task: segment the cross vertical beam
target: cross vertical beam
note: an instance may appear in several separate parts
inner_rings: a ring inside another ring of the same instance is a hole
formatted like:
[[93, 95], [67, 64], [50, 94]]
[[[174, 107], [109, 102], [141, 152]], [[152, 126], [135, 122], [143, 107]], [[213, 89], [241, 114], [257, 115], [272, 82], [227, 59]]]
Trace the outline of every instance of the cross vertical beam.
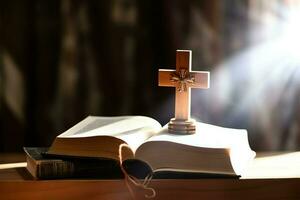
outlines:
[[195, 132], [195, 125], [194, 120], [190, 118], [191, 98], [191, 88], [200, 88], [205, 89], [209, 88], [209, 72], [199, 71], [192, 71], [191, 66], [192, 52], [189, 50], [176, 50], [176, 70], [171, 70], [159, 69], [159, 86], [175, 87], [175, 118], [172, 118], [169, 123], [169, 132], [176, 133], [190, 134]]
[[[178, 88], [175, 88], [175, 118], [179, 120], [186, 120], [190, 119], [190, 107], [191, 100], [190, 102], [191, 96], [191, 91], [190, 87], [187, 87], [185, 92], [181, 91], [180, 92]], [[191, 51], [187, 51], [177, 50], [176, 53], [176, 72], [180, 72], [182, 70], [191, 71]]]

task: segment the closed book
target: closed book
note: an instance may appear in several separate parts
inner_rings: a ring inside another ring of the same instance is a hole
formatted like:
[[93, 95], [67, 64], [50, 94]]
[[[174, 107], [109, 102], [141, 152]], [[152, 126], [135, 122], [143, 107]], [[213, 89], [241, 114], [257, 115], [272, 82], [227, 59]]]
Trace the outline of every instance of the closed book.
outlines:
[[45, 156], [45, 152], [47, 152], [48, 148], [38, 147], [23, 147], [26, 154], [27, 168], [31, 175], [36, 179], [52, 179], [75, 178], [87, 178], [91, 179], [95, 178], [108, 179], [116, 179], [124, 177], [117, 161], [109, 159], [104, 159], [96, 158], [98, 159], [89, 158], [67, 157], [62, 158], [58, 157], [53, 157]]

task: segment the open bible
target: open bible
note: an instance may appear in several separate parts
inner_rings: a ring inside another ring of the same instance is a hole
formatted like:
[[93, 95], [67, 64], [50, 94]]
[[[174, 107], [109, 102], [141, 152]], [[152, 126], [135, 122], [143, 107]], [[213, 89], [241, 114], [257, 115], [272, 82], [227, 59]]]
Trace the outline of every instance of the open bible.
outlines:
[[169, 134], [166, 126], [162, 127], [157, 121], [149, 117], [139, 116], [101, 117], [89, 116], [62, 134], [58, 135], [47, 152], [47, 155], [63, 157], [97, 158], [114, 160], [119, 161], [119, 146], [125, 142], [131, 149], [124, 149], [122, 153], [124, 160], [140, 160], [148, 164], [151, 169], [154, 173], [166, 171], [177, 172], [184, 172], [225, 175], [242, 176], [248, 165], [255, 156], [255, 152], [251, 150], [248, 141], [247, 130], [242, 130], [225, 128], [197, 122], [196, 126], [197, 130], [195, 134], [187, 135], [181, 135]]

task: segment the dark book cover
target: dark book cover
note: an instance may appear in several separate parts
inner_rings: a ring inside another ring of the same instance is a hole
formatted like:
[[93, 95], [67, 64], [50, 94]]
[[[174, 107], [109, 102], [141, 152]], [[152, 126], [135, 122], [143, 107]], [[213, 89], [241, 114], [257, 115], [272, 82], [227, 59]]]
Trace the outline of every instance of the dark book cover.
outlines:
[[109, 159], [91, 158], [64, 157], [46, 156], [48, 154], [44, 154], [47, 152], [48, 148], [33, 147], [24, 147], [24, 151], [26, 152], [27, 160], [27, 169], [35, 178], [40, 179], [53, 179], [68, 178], [72, 178], [107, 179], [119, 179], [124, 177], [120, 169], [119, 164], [117, 161]]

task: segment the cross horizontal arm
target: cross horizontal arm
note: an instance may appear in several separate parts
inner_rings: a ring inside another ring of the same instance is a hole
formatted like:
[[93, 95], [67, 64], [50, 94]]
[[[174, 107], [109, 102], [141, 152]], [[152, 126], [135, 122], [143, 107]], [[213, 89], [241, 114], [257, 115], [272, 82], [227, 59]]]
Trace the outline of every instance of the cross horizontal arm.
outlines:
[[204, 71], [198, 71], [197, 72], [193, 72], [189, 73], [194, 77], [195, 80], [194, 83], [189, 86], [192, 88], [197, 88], [208, 89], [210, 86], [210, 72]]
[[175, 87], [174, 81], [173, 83], [170, 79], [171, 75], [171, 74], [175, 72], [175, 70], [161, 69], [159, 69], [159, 75], [158, 82], [159, 86], [174, 87]]

